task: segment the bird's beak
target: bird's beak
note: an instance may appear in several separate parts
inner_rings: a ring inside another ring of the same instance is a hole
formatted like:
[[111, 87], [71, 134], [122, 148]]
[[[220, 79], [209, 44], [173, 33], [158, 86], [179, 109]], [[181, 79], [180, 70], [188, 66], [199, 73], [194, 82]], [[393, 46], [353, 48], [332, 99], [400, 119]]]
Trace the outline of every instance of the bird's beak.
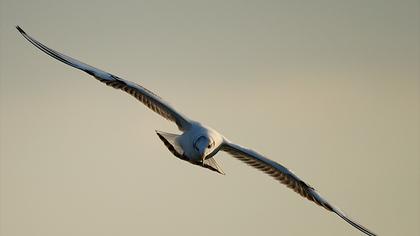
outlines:
[[200, 153], [201, 158], [200, 156], [200, 158], [202, 163], [204, 164], [204, 161], [206, 157], [205, 153], [203, 152], [204, 153]]

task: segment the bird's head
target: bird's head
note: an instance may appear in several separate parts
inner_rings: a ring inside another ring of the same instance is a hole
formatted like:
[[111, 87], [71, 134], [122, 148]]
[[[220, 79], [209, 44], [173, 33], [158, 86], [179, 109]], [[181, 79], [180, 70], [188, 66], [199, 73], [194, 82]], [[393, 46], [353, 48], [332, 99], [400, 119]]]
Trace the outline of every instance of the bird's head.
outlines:
[[194, 142], [194, 148], [200, 156], [201, 160], [204, 160], [206, 156], [212, 152], [215, 147], [215, 143], [213, 139], [211, 137], [205, 135], [198, 137]]

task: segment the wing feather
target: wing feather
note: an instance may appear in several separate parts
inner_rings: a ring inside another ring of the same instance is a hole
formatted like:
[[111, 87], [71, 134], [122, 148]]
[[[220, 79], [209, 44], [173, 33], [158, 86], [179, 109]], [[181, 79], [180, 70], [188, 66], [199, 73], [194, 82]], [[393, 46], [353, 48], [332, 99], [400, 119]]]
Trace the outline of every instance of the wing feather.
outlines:
[[298, 177], [291, 171], [282, 165], [263, 156], [254, 151], [226, 141], [222, 144], [221, 149], [236, 158], [255, 168], [259, 169], [287, 186], [303, 197], [313, 202], [329, 211], [331, 211], [335, 213], [347, 222], [367, 235], [371, 236], [375, 236], [375, 234], [357, 222], [349, 218], [346, 214], [336, 207], [332, 205], [319, 195], [317, 191]]
[[150, 109], [165, 118], [176, 123], [180, 130], [186, 130], [190, 125], [190, 120], [178, 112], [160, 97], [144, 87], [140, 85], [123, 79], [104, 71], [84, 63], [54, 50], [46, 46], [30, 36], [18, 26], [15, 26], [25, 39], [27, 39], [32, 44], [45, 53], [58, 60], [66, 64], [83, 71], [94, 77], [98, 80], [113, 88], [125, 91], [126, 92], [134, 97], [145, 105]]

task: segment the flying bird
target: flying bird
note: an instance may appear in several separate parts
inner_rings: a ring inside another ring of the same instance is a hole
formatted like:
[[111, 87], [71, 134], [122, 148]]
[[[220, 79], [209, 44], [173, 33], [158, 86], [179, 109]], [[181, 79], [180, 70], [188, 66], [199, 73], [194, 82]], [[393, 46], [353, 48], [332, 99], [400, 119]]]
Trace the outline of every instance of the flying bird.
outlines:
[[296, 192], [305, 198], [334, 213], [359, 230], [367, 235], [374, 236], [374, 233], [355, 221], [351, 219], [342, 211], [331, 204], [319, 194], [316, 190], [293, 173], [293, 172], [282, 165], [252, 150], [234, 143], [213, 129], [189, 118], [179, 112], [172, 106], [157, 95], [139, 84], [129, 81], [84, 63], [54, 50], [46, 46], [27, 34], [18, 26], [16, 26], [17, 30], [21, 33], [23, 37], [36, 47], [45, 53], [61, 62], [85, 72], [101, 82], [116, 89], [123, 90], [134, 97], [150, 109], [170, 121], [174, 122], [182, 133], [181, 135], [155, 131], [160, 139], [172, 154], [180, 159], [201, 167], [206, 168], [224, 175], [224, 173], [214, 158], [219, 151], [223, 151], [245, 163], [264, 172]]

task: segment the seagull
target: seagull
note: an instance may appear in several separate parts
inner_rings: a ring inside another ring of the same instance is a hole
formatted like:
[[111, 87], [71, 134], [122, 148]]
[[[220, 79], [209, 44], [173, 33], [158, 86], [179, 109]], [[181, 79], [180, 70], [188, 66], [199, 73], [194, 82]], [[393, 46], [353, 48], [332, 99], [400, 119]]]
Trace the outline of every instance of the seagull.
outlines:
[[129, 81], [84, 63], [80, 61], [56, 51], [46, 46], [27, 34], [21, 27], [16, 26], [17, 29], [26, 40], [45, 53], [54, 58], [68, 65], [85, 72], [101, 82], [116, 89], [122, 90], [131, 95], [150, 109], [170, 121], [174, 122], [182, 133], [181, 135], [168, 133], [156, 130], [157, 135], [171, 153], [178, 158], [197, 166], [203, 167], [221, 174], [225, 174], [213, 157], [220, 151], [226, 152], [235, 158], [259, 170], [264, 172], [283, 184], [290, 188], [303, 197], [313, 202], [329, 211], [334, 213], [365, 234], [371, 236], [377, 235], [349, 217], [337, 207], [334, 206], [321, 196], [316, 190], [293, 173], [293, 172], [282, 165], [252, 150], [234, 143], [213, 129], [189, 118], [179, 112], [172, 106], [157, 95], [139, 84]]

